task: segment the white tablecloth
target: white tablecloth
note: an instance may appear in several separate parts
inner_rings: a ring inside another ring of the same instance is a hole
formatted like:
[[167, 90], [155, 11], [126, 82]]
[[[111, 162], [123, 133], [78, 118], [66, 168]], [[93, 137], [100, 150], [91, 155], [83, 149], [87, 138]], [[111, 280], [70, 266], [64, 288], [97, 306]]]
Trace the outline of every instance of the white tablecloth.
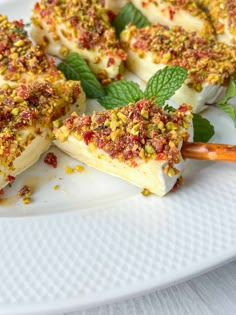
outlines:
[[236, 315], [236, 260], [215, 270], [193, 279], [168, 288], [124, 301], [118, 303], [106, 305], [83, 311], [78, 311], [67, 313], [61, 313], [57, 315], [158, 315], [189, 315]]

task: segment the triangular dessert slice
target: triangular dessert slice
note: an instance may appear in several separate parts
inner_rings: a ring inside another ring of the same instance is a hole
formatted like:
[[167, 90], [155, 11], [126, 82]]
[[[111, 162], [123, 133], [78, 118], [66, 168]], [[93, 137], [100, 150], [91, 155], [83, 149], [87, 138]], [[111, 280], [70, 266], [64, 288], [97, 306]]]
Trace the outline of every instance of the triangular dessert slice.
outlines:
[[62, 151], [92, 167], [110, 174], [118, 176], [141, 188], [156, 194], [162, 196], [172, 189], [183, 170], [183, 161], [180, 150], [183, 140], [187, 140], [189, 136], [188, 132], [191, 124], [192, 117], [190, 107], [185, 104], [181, 105], [178, 110], [170, 111], [165, 111], [152, 100], [143, 99], [135, 103], [132, 103], [124, 107], [114, 109], [102, 112], [95, 113], [91, 116], [72, 114], [70, 118], [66, 119], [61, 127], [53, 129], [56, 139], [54, 142]]
[[76, 110], [81, 113], [85, 111], [85, 95], [79, 82], [73, 81], [66, 81], [65, 77], [56, 67], [52, 58], [48, 59], [45, 53], [40, 46], [33, 45], [24, 29], [24, 25], [22, 21], [9, 22], [6, 16], [0, 15], [0, 188], [4, 187], [8, 182], [14, 180], [16, 176], [29, 167], [38, 160], [41, 154], [46, 151], [52, 142], [51, 137], [52, 122], [56, 119], [63, 118], [71, 114], [71, 112]]
[[127, 56], [120, 47], [118, 42], [115, 36], [115, 32], [110, 23], [109, 17], [105, 8], [101, 5], [100, 1], [79, 0], [73, 1], [69, 0], [57, 1], [52, 1], [42, 0], [35, 4], [33, 11], [32, 18], [31, 34], [36, 43], [40, 44], [50, 54], [62, 58], [66, 57], [69, 52], [78, 52], [87, 62], [93, 72], [101, 79], [113, 79], [119, 76], [123, 61]]
[[230, 76], [236, 77], [236, 49], [232, 46], [203, 38], [198, 36], [194, 33], [185, 31], [180, 27], [173, 27], [171, 28], [158, 24], [139, 29], [134, 26], [130, 25], [121, 33], [121, 42], [128, 55], [126, 63], [127, 67], [134, 73], [142, 79], [146, 81], [159, 70], [163, 68], [167, 65], [176, 65], [184, 67], [188, 70], [188, 76], [186, 81], [173, 97], [178, 103], [186, 102], [192, 105], [194, 112], [202, 111], [206, 106], [206, 104], [211, 104], [215, 103], [221, 98], [225, 91], [229, 81]]

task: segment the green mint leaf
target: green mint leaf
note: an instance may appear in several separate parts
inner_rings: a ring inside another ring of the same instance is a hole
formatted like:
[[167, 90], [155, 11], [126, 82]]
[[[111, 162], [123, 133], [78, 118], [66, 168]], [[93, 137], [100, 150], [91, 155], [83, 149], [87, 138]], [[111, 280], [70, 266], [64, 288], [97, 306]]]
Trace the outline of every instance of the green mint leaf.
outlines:
[[73, 80], [80, 81], [83, 89], [86, 94], [88, 98], [98, 98], [104, 95], [105, 95], [104, 89], [96, 77], [91, 71], [84, 59], [77, 53], [71, 53], [56, 67], [61, 71], [62, 71], [65, 76], [67, 80]]
[[192, 139], [196, 142], [208, 142], [210, 139], [214, 134], [214, 126], [205, 118], [198, 114], [193, 114], [193, 123], [194, 135], [194, 139]]
[[127, 3], [120, 11], [114, 20], [112, 24], [115, 28], [117, 37], [119, 37], [120, 34], [122, 30], [124, 30], [126, 26], [130, 23], [131, 23], [137, 27], [137, 28], [141, 28], [146, 26], [150, 24], [147, 18], [131, 3]]
[[165, 104], [163, 108], [165, 111], [170, 112], [171, 112], [176, 110], [177, 109], [172, 106], [168, 104]]
[[228, 100], [234, 97], [235, 95], [236, 97], [236, 83], [232, 77], [230, 79], [229, 85], [226, 92], [224, 99]]
[[119, 81], [113, 82], [105, 86], [105, 91], [106, 95], [99, 98], [98, 100], [101, 105], [107, 109], [112, 109], [112, 108], [125, 106], [131, 102], [135, 102], [145, 97], [144, 96], [144, 95], [140, 88], [138, 84], [134, 82], [126, 80], [121, 80]]
[[149, 99], [153, 97], [156, 97], [156, 102], [157, 100], [158, 105], [163, 106], [167, 100], [171, 98], [175, 93], [182, 85], [186, 79], [187, 77], [187, 70], [181, 67], [177, 66], [166, 66], [166, 67], [156, 72], [149, 80], [147, 84], [146, 89], [144, 93], [147, 98]]
[[236, 110], [235, 106], [232, 105], [227, 103], [218, 103], [218, 107], [221, 109], [230, 116], [235, 123], [236, 123]]
[[235, 123], [236, 123], [236, 107], [228, 103], [229, 100], [236, 96], [236, 83], [232, 77], [230, 79], [229, 85], [226, 92], [225, 96], [217, 103], [218, 107], [221, 109], [230, 116]]

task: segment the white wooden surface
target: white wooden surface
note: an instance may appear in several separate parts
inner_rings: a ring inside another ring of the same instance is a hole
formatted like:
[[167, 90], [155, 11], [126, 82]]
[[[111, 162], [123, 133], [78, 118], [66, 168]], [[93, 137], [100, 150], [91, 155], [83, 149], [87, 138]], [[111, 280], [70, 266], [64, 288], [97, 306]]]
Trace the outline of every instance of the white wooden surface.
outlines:
[[80, 311], [67, 313], [62, 313], [57, 315], [157, 315], [189, 315], [236, 315], [236, 260], [230, 263], [215, 270], [193, 279], [168, 288], [145, 295], [114, 304], [102, 306], [84, 311]]

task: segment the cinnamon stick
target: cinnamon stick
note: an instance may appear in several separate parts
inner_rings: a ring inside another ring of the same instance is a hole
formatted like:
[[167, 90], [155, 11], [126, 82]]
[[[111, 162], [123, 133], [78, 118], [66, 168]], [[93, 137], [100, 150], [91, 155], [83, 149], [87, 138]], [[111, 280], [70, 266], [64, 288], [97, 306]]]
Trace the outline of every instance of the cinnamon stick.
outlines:
[[218, 144], [212, 143], [190, 142], [184, 142], [181, 151], [182, 155], [184, 158], [200, 160], [210, 160], [228, 162], [232, 162], [236, 163], [236, 145]]

